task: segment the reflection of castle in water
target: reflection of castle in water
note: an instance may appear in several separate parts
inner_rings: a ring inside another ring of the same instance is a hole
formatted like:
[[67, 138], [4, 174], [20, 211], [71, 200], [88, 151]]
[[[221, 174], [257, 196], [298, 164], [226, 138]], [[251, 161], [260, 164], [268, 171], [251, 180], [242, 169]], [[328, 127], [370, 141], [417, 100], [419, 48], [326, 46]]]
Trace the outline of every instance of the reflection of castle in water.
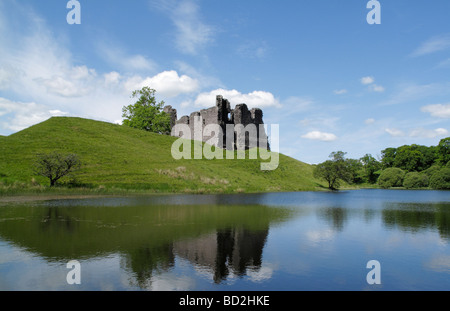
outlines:
[[208, 268], [212, 270], [214, 282], [219, 283], [224, 280], [232, 273], [241, 276], [245, 275], [248, 268], [260, 268], [262, 261], [262, 254], [268, 233], [268, 229], [259, 231], [252, 231], [242, 228], [231, 228], [229, 229], [219, 230], [215, 233], [203, 236], [198, 238], [175, 242], [173, 245], [174, 252], [179, 256], [188, 260], [193, 264]]

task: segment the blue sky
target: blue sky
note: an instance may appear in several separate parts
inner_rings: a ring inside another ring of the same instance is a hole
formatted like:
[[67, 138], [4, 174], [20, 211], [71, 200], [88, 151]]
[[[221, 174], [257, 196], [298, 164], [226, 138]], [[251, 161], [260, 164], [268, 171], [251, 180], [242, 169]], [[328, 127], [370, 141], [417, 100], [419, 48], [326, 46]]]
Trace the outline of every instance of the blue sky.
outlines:
[[243, 102], [263, 109], [265, 123], [280, 125], [280, 152], [310, 164], [325, 161], [331, 152], [339, 150], [347, 152], [347, 157], [358, 158], [368, 153], [378, 157], [384, 148], [410, 144], [437, 145], [440, 139], [450, 136], [450, 1], [401, 0], [393, 1], [381, 0], [381, 24], [368, 25], [366, 17], [369, 12], [366, 0], [277, 1], [265, 0], [216, 1], [176, 0], [95, 1], [81, 0], [81, 24], [68, 25], [66, 18], [69, 11], [66, 0], [0, 0], [0, 135], [9, 135], [53, 116], [76, 116], [111, 122], [121, 121], [121, 108], [133, 102], [130, 97], [132, 90], [147, 85], [157, 90], [157, 100], [163, 100], [178, 110], [178, 117], [214, 105], [215, 95], [222, 94], [231, 101], [232, 106]]

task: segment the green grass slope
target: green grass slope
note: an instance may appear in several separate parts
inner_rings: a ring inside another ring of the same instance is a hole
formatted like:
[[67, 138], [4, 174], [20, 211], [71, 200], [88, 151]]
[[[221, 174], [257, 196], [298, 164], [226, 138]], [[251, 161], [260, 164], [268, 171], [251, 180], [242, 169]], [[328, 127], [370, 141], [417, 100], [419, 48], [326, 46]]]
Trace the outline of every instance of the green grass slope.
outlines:
[[188, 159], [175, 160], [171, 155], [171, 145], [177, 138], [148, 132], [114, 124], [86, 119], [70, 117], [54, 117], [46, 121], [6, 137], [0, 137], [0, 181], [4, 186], [18, 183], [48, 185], [48, 178], [33, 176], [32, 165], [37, 153], [49, 152], [54, 150], [66, 153], [77, 153], [83, 164], [81, 169], [69, 177], [65, 177], [59, 181], [66, 185], [70, 182], [90, 188], [139, 190], [153, 192], [211, 193], [290, 191], [318, 190], [323, 184], [312, 177], [312, 166], [280, 154], [279, 167], [273, 171], [260, 171], [260, 160], [216, 159], [186, 160]]

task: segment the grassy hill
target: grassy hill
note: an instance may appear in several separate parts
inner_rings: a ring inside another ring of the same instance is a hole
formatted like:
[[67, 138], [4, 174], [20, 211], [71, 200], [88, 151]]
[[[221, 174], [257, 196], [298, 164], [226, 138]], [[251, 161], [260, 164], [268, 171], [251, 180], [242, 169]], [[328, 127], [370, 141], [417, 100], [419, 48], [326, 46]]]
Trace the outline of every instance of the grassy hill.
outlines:
[[204, 159], [198, 160], [174, 160], [171, 155], [171, 147], [176, 138], [147, 132], [119, 125], [86, 119], [70, 117], [54, 117], [46, 121], [6, 137], [0, 137], [0, 186], [0, 194], [8, 193], [6, 189], [21, 188], [38, 192], [47, 189], [48, 179], [33, 175], [32, 164], [37, 153], [49, 152], [54, 150], [66, 153], [76, 153], [82, 161], [82, 168], [71, 176], [62, 178], [60, 182], [66, 186], [74, 184], [86, 188], [113, 192], [121, 190], [148, 192], [174, 192], [191, 193], [216, 192], [220, 193], [317, 190], [323, 185], [312, 177], [312, 166], [280, 154], [279, 167], [273, 171], [260, 171], [260, 160], [217, 159], [211, 160]]

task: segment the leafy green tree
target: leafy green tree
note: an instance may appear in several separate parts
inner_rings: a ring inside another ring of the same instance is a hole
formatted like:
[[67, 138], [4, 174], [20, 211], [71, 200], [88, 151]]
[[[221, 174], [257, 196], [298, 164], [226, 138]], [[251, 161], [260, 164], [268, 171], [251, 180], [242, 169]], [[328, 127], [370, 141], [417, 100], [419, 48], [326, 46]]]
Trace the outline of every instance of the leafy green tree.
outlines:
[[360, 160], [356, 159], [345, 159], [350, 177], [349, 179], [351, 183], [359, 184], [360, 183], [364, 182], [364, 176], [363, 165]]
[[162, 134], [169, 134], [171, 129], [170, 126], [170, 116], [163, 111], [164, 101], [157, 102], [155, 96], [156, 91], [148, 87], [143, 87], [142, 89], [133, 91], [132, 98], [138, 98], [135, 104], [124, 106], [122, 110], [123, 124], [131, 127]]
[[51, 187], [55, 186], [57, 181], [63, 177], [76, 170], [80, 168], [81, 162], [77, 155], [72, 153], [68, 154], [62, 154], [55, 151], [50, 153], [37, 155], [33, 166], [33, 170], [35, 174], [41, 176], [49, 178]]
[[406, 171], [422, 171], [423, 154], [419, 151], [417, 149], [414, 145], [410, 146], [405, 145], [398, 148], [394, 161], [393, 166], [402, 169]]
[[403, 184], [403, 180], [406, 172], [399, 168], [387, 168], [382, 171], [378, 179], [378, 183], [380, 187], [384, 188], [397, 187], [401, 187]]
[[408, 189], [419, 188], [428, 187], [429, 184], [429, 180], [427, 175], [423, 173], [415, 172], [410, 172], [406, 174], [403, 182], [403, 186]]
[[337, 190], [340, 186], [340, 181], [350, 182], [352, 176], [349, 168], [348, 163], [345, 158], [345, 153], [341, 151], [333, 152], [328, 156], [332, 159], [317, 165], [314, 170], [313, 173], [316, 178], [323, 179], [328, 182], [328, 188], [332, 190]]
[[381, 161], [383, 170], [384, 169], [389, 168], [394, 166], [394, 161], [396, 156], [397, 150], [397, 148], [387, 148], [381, 151], [382, 157]]
[[450, 190], [450, 168], [445, 167], [438, 171], [438, 172], [434, 173], [430, 179], [430, 187], [434, 189], [446, 190]]
[[449, 162], [450, 160], [450, 137], [446, 137], [448, 138], [441, 139], [437, 147], [437, 152], [440, 163], [445, 164]]
[[364, 175], [367, 182], [374, 184], [377, 180], [379, 176], [379, 173], [378, 173], [381, 168], [381, 163], [374, 158], [371, 154], [365, 154], [360, 160], [363, 166], [364, 171]]

